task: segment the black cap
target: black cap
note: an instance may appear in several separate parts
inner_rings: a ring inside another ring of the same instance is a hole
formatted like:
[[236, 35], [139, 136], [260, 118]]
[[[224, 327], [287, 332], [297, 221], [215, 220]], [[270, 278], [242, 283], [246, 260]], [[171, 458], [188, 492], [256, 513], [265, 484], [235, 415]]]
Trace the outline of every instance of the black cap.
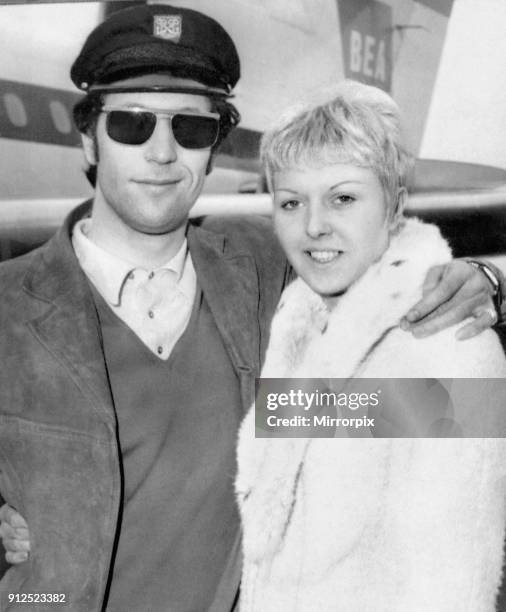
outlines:
[[221, 25], [211, 18], [194, 10], [165, 5], [145, 5], [118, 11], [91, 32], [71, 69], [71, 79], [78, 88], [86, 91], [97, 86], [105, 85], [146, 74], [166, 73], [200, 82], [218, 93], [229, 94], [240, 78], [240, 63], [236, 48], [231, 38]]

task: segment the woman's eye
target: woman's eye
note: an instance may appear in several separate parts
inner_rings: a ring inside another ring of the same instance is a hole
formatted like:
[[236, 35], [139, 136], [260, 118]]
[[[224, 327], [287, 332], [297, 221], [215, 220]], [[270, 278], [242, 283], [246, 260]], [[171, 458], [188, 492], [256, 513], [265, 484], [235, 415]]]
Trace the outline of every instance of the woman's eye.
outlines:
[[286, 210], [292, 210], [296, 208], [301, 205], [301, 202], [297, 200], [293, 199], [289, 200], [288, 200], [281, 203], [281, 208], [282, 208]]
[[355, 197], [346, 194], [342, 194], [337, 196], [336, 196], [332, 199], [332, 203], [336, 204], [337, 205], [347, 205], [351, 204], [355, 201]]

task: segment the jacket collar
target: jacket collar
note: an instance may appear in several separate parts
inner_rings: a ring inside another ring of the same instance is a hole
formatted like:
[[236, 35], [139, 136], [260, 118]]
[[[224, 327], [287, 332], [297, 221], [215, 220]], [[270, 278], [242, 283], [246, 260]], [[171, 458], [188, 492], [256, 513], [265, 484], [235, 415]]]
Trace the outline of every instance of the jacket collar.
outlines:
[[33, 261], [27, 272], [23, 282], [23, 289], [36, 298], [58, 305], [64, 306], [68, 304], [77, 305], [84, 295], [89, 293], [86, 282], [81, 282], [86, 279], [77, 261], [71, 242], [71, 233], [73, 225], [82, 218], [88, 215], [91, 209], [91, 202], [87, 201], [72, 211], [56, 234], [38, 252], [41, 256]]

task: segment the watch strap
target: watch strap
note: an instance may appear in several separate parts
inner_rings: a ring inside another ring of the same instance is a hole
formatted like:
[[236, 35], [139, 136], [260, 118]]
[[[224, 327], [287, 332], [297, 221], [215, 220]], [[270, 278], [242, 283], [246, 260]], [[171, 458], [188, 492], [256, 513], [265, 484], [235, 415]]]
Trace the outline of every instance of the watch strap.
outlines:
[[488, 264], [477, 260], [467, 260], [468, 263], [483, 273], [491, 285], [493, 290], [492, 297], [494, 305], [498, 318], [498, 323], [503, 322], [503, 316], [502, 309], [504, 297], [502, 283], [503, 279], [501, 274], [494, 268]]

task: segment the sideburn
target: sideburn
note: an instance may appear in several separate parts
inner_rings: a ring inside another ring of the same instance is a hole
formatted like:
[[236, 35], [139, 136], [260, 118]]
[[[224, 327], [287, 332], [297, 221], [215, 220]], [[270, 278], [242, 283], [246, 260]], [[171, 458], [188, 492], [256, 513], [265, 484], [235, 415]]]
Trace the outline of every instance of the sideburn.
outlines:
[[97, 164], [99, 160], [99, 152], [97, 139], [96, 134], [92, 134], [93, 149], [94, 157], [96, 163], [92, 165], [88, 165], [88, 166], [85, 170], [85, 175], [89, 183], [95, 188], [97, 179]]

